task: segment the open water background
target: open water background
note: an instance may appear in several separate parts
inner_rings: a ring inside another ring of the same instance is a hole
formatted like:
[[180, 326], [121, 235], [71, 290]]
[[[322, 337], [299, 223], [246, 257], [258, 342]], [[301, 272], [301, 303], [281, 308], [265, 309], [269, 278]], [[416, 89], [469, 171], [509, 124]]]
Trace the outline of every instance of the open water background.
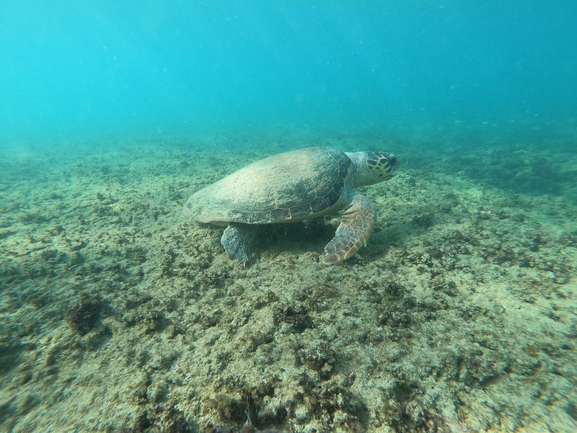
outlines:
[[551, 124], [575, 126], [577, 111], [577, 56], [576, 3], [568, 0], [550, 1], [368, 1], [132, 1], [8, 0], [0, 2], [0, 135], [4, 146], [30, 139], [145, 134], [180, 134], [264, 131], [287, 128], [297, 131], [376, 131], [396, 125], [411, 128], [430, 123], [438, 125], [459, 124], [478, 129], [489, 123], [508, 132]]

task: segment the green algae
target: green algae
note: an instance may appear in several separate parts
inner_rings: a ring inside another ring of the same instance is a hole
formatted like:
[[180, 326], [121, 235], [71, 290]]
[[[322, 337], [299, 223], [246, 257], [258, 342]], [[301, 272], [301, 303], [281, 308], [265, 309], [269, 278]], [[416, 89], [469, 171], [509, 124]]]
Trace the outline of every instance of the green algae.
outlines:
[[[543, 149], [498, 153], [498, 165], [486, 155], [496, 155], [489, 149], [468, 149], [465, 161], [459, 145], [430, 149], [400, 141], [387, 141], [388, 150], [398, 154], [406, 166], [392, 182], [363, 189], [379, 210], [377, 225], [367, 247], [340, 266], [326, 267], [318, 260], [336, 225], [333, 217], [298, 224], [263, 228], [255, 245], [256, 266], [246, 271], [227, 259], [220, 245], [220, 229], [195, 226], [181, 217], [182, 203], [191, 193], [254, 160], [286, 148], [287, 142], [264, 136], [250, 148], [214, 152], [222, 142], [196, 139], [194, 146], [143, 141], [101, 151], [76, 150], [51, 172], [25, 177], [20, 166], [7, 177], [19, 180], [0, 191], [1, 219], [0, 324], [0, 396], [1, 428], [16, 432], [54, 428], [63, 431], [238, 431], [257, 430], [370, 432], [549, 430], [569, 432], [575, 430], [575, 326], [576, 206], [569, 198], [574, 190], [566, 153]], [[360, 137], [356, 140], [325, 137], [324, 143], [346, 150], [383, 147], [382, 138]], [[545, 165], [558, 174], [548, 181], [530, 167]], [[294, 147], [316, 143], [295, 139]]]

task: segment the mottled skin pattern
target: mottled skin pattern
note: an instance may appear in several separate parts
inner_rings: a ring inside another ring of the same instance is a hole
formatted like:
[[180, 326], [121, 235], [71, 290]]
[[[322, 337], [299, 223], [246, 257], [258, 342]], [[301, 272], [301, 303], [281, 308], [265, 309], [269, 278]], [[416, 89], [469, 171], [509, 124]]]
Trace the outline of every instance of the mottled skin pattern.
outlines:
[[263, 224], [295, 222], [315, 218], [344, 209], [343, 217], [334, 238], [325, 248], [324, 264], [332, 264], [350, 257], [368, 240], [375, 220], [375, 209], [367, 198], [354, 192], [353, 187], [377, 183], [391, 178], [401, 165], [394, 155], [381, 152], [365, 152], [347, 153], [328, 148], [308, 148], [276, 155], [256, 162], [191, 195], [184, 207], [185, 216], [197, 222], [226, 226], [221, 241], [229, 257], [238, 261], [247, 267], [251, 265], [250, 247], [256, 231], [254, 226]]
[[373, 205], [366, 197], [357, 194], [353, 196], [352, 201], [343, 213], [340, 225], [337, 229], [335, 236], [326, 246], [324, 250], [326, 254], [322, 261], [326, 264], [332, 264], [350, 257], [367, 242], [373, 227], [376, 217], [376, 211]]

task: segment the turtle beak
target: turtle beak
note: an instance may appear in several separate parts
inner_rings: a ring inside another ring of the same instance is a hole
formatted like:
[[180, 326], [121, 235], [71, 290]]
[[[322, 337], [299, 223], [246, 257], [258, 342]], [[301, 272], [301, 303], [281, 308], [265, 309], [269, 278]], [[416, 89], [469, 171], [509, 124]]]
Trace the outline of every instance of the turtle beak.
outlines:
[[387, 159], [388, 159], [389, 170], [388, 171], [392, 174], [390, 175], [394, 174], [401, 168], [402, 164], [401, 162], [396, 155], [393, 154], [389, 154]]

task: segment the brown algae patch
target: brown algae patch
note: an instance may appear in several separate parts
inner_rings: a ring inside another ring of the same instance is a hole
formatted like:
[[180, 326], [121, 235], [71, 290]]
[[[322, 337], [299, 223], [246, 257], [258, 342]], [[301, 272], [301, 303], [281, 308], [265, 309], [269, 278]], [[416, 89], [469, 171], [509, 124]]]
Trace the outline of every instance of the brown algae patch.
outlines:
[[[188, 195], [266, 154], [262, 151], [214, 151], [208, 138], [194, 148], [143, 142], [97, 153], [81, 153], [52, 172], [28, 178], [12, 173], [19, 181], [0, 191], [0, 234], [2, 261], [0, 271], [0, 397], [1, 429], [15, 431], [173, 432], [326, 431], [423, 432], [575, 430], [576, 306], [577, 208], [567, 198], [570, 188], [555, 196], [570, 172], [557, 175], [552, 186], [525, 190], [527, 182], [538, 182], [530, 168], [546, 157], [550, 168], [567, 163], [549, 155], [510, 153], [526, 182], [519, 184], [500, 153], [498, 178], [483, 179], [484, 149], [461, 162], [459, 150], [424, 152], [407, 144], [389, 147], [401, 157], [417, 154], [391, 182], [360, 189], [378, 208], [378, 221], [368, 245], [342, 265], [327, 267], [318, 261], [334, 230], [334, 216], [303, 223], [262, 228], [254, 248], [257, 264], [247, 271], [227, 258], [219, 243], [221, 230], [196, 226], [181, 218], [182, 205]], [[272, 154], [288, 144], [262, 138]], [[350, 151], [349, 142], [332, 138], [329, 144]], [[367, 138], [358, 147], [378, 147]], [[315, 144], [294, 142], [294, 147]]]

